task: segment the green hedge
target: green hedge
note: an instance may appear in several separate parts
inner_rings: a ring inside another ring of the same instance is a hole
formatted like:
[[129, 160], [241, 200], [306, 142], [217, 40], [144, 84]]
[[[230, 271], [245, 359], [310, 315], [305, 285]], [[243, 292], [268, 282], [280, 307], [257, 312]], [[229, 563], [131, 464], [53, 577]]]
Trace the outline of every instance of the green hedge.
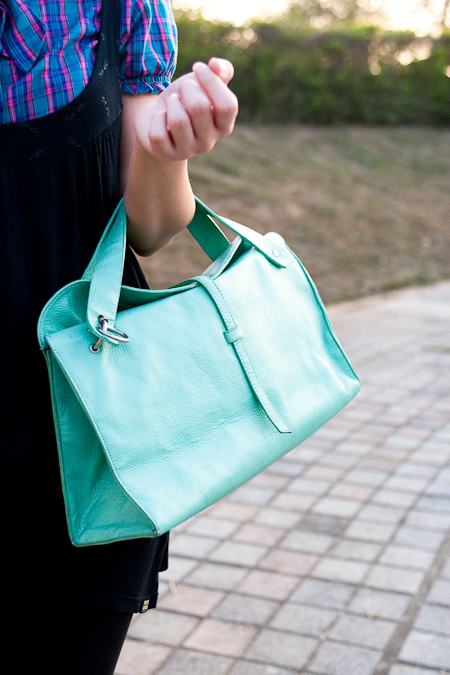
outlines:
[[[180, 46], [177, 75], [187, 73], [196, 59], [206, 61], [213, 55], [226, 57], [233, 61], [236, 73], [231, 86], [240, 100], [240, 121], [322, 124], [413, 124], [444, 125], [450, 122], [450, 78], [445, 74], [450, 62], [450, 33], [446, 33], [438, 40], [420, 40], [411, 32], [383, 32], [379, 27], [349, 24], [331, 28], [325, 32], [314, 30], [304, 24], [280, 20], [269, 23], [255, 22], [250, 27], [239, 29], [229, 25], [212, 23], [200, 17], [193, 19], [186, 13], [178, 12], [177, 20]], [[415, 59], [408, 65], [401, 65], [398, 59], [399, 52], [427, 49], [431, 52], [427, 59]]]

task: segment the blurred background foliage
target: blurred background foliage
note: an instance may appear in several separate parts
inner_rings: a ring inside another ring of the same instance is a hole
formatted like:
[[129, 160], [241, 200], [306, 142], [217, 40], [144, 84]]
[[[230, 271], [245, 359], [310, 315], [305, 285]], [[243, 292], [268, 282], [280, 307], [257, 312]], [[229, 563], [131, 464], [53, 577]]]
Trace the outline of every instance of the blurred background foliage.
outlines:
[[[401, 124], [445, 125], [450, 122], [450, 30], [444, 29], [438, 37], [426, 36], [420, 37], [409, 31], [389, 31], [380, 27], [380, 12], [357, 0], [296, 0], [282, 17], [272, 20], [255, 20], [242, 27], [209, 21], [193, 11], [175, 10], [180, 44], [177, 77], [188, 72], [196, 60], [207, 60], [213, 55], [226, 57], [233, 61], [236, 71], [232, 86], [240, 101], [240, 122], [396, 125]], [[449, 3], [445, 2], [445, 12]]]
[[[376, 0], [297, 0], [281, 19], [252, 21], [243, 26], [211, 22], [188, 10], [176, 12], [180, 36], [179, 75], [190, 70], [192, 63], [215, 55], [228, 57], [234, 62], [236, 73], [231, 83], [240, 100], [240, 120], [233, 134], [216, 145], [212, 152], [200, 155], [190, 161], [190, 176], [195, 193], [216, 212], [263, 232], [278, 231], [306, 265], [326, 303], [343, 301], [414, 284], [430, 283], [450, 276], [450, 230], [448, 226], [450, 157], [450, 99], [450, 32], [443, 27], [450, 0], [440, 3], [444, 12], [429, 35], [387, 30], [379, 10], [371, 10]], [[175, 237], [163, 250], [141, 262], [153, 288], [164, 288], [201, 273], [211, 262], [186, 230]], [[420, 0], [424, 7], [435, 0]]]

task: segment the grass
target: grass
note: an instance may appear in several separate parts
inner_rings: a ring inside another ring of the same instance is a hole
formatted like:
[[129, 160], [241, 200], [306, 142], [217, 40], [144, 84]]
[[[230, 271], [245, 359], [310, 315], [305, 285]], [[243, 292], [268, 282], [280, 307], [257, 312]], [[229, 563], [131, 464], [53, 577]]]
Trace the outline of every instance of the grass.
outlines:
[[[198, 156], [190, 162], [190, 174], [195, 193], [216, 212], [262, 232], [278, 231], [306, 266], [326, 303], [338, 302], [415, 284], [429, 283], [450, 276], [449, 184], [450, 154], [450, 130], [430, 128], [382, 128], [360, 127], [325, 128], [293, 126], [238, 126], [232, 136], [220, 142], [210, 154]], [[163, 288], [202, 272], [210, 262], [189, 234], [185, 232], [178, 235], [163, 251], [141, 262], [153, 288]]]

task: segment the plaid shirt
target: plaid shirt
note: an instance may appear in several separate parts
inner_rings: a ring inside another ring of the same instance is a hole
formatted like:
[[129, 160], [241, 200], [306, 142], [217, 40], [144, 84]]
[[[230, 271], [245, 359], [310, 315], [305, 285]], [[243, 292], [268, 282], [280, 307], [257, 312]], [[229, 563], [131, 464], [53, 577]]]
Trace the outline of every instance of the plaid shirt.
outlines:
[[[93, 70], [100, 29], [101, 0], [0, 0], [0, 123], [20, 122], [44, 116], [61, 108], [74, 99], [85, 87]], [[169, 0], [121, 0], [121, 36], [120, 43], [122, 92], [136, 94], [147, 92], [156, 93], [168, 86], [176, 65], [177, 34]]]

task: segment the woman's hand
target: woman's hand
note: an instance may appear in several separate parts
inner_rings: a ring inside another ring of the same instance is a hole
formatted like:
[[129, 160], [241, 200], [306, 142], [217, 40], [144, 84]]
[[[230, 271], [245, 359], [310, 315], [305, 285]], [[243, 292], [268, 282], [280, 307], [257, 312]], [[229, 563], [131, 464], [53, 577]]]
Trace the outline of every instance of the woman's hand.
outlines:
[[124, 191], [124, 203], [128, 218], [128, 241], [137, 253], [144, 256], [151, 255], [167, 244], [172, 237], [187, 226], [194, 216], [196, 206], [187, 170], [187, 160], [198, 154], [210, 151], [218, 140], [230, 134], [233, 129], [238, 110], [237, 99], [227, 86], [233, 75], [233, 66], [226, 60], [212, 58], [208, 64], [196, 63], [192, 72], [178, 79], [159, 95], [145, 94], [138, 96], [122, 95], [124, 105], [122, 119], [120, 178]]
[[156, 159], [165, 162], [172, 162], [189, 159], [200, 153], [209, 152], [218, 140], [230, 134], [233, 130], [238, 110], [237, 98], [227, 86], [234, 73], [233, 65], [225, 59], [212, 58], [207, 65], [200, 62], [194, 64], [192, 72], [174, 81], [155, 101], [144, 107], [137, 113], [134, 122], [136, 137], [141, 146]]

